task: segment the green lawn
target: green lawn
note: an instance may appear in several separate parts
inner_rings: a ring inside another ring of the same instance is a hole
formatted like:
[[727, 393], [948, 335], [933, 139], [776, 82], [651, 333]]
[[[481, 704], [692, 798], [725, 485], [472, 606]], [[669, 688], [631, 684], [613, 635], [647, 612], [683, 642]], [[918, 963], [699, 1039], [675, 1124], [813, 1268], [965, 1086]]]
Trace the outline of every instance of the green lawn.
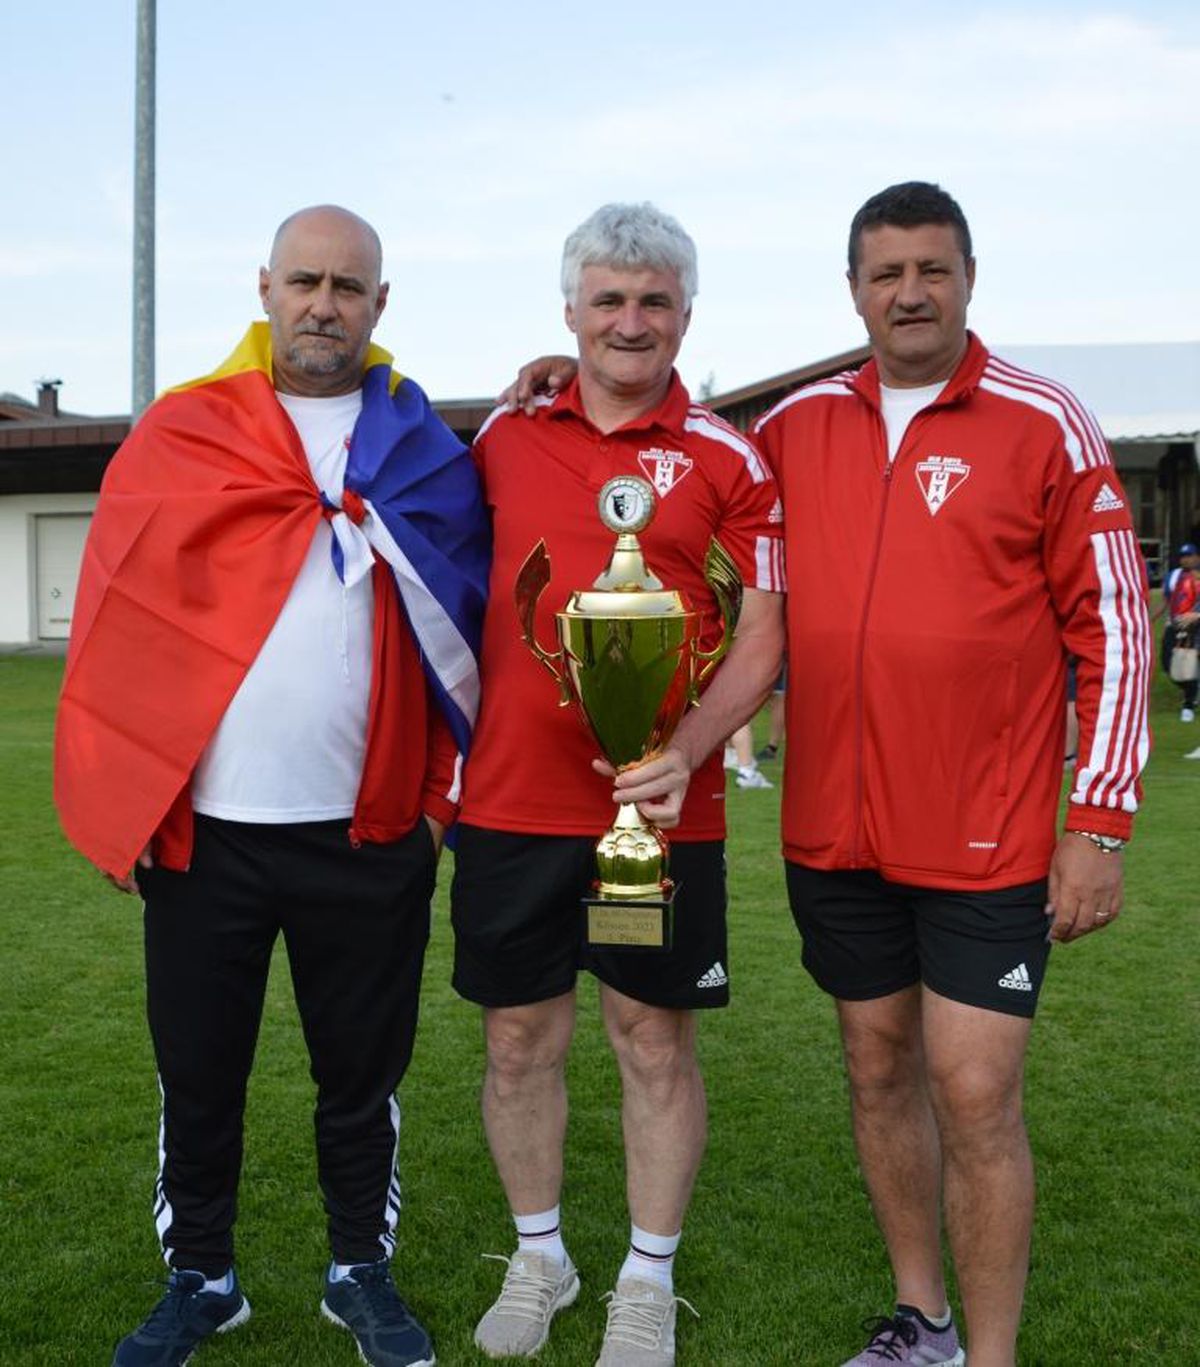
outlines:
[[[153, 1304], [163, 1274], [150, 1217], [159, 1100], [144, 1023], [139, 905], [113, 892], [62, 841], [49, 802], [52, 712], [61, 661], [0, 657], [0, 1024], [5, 1052], [0, 1084], [0, 1364], [107, 1364], [113, 1343]], [[1176, 692], [1159, 679], [1155, 699], [1156, 756], [1148, 777], [1146, 811], [1128, 855], [1128, 912], [1111, 931], [1055, 953], [1034, 1036], [1027, 1093], [1041, 1196], [1020, 1360], [1023, 1364], [1198, 1363], [1197, 969], [1200, 947], [1200, 762], [1182, 760], [1200, 733], [1176, 721]], [[887, 1308], [889, 1276], [854, 1161], [833, 1011], [801, 972], [777, 851], [775, 793], [730, 791], [733, 1007], [706, 1018], [701, 1036], [713, 1132], [677, 1264], [677, 1287], [702, 1314], [680, 1326], [681, 1364], [836, 1364], [859, 1346], [858, 1319]], [[444, 1367], [481, 1362], [471, 1345], [471, 1328], [497, 1287], [497, 1269], [478, 1255], [510, 1250], [510, 1225], [477, 1118], [481, 1044], [477, 1013], [451, 993], [443, 871], [416, 1058], [403, 1090], [402, 1172], [406, 1198], [396, 1270], [402, 1290], [433, 1331]], [[239, 1231], [239, 1265], [255, 1314], [246, 1327], [201, 1349], [196, 1363], [316, 1367], [357, 1361], [351, 1341], [318, 1318], [319, 1278], [327, 1258], [311, 1143], [312, 1092], [285, 971], [274, 972], [250, 1097]], [[570, 1077], [573, 1097], [563, 1224], [585, 1285], [577, 1306], [562, 1316], [540, 1361], [551, 1367], [591, 1367], [604, 1323], [598, 1296], [609, 1287], [626, 1242], [615, 1071], [602, 1045], [593, 987], [586, 982]]]

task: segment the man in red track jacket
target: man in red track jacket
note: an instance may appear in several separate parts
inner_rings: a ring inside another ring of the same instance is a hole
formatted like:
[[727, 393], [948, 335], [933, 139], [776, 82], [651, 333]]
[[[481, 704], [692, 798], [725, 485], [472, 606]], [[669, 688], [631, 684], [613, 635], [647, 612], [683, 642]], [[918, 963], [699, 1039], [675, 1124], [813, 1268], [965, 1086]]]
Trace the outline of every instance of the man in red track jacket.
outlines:
[[[893, 185], [864, 204], [851, 226], [848, 282], [874, 351], [868, 365], [787, 396], [755, 429], [782, 490], [789, 580], [788, 758], [782, 819], [790, 898], [810, 974], [838, 1001], [859, 1157], [895, 1274], [897, 1305], [853, 1362], [963, 1363], [941, 1273], [940, 1206], [944, 1206], [974, 1367], [1013, 1367], [1032, 1223], [1033, 1173], [1021, 1108], [1022, 1065], [1051, 940], [1066, 942], [1111, 924], [1122, 907], [1122, 862], [1148, 748], [1145, 706], [1150, 650], [1142, 567], [1124, 495], [1095, 420], [1066, 389], [993, 357], [965, 325], [976, 268], [961, 208], [935, 185]], [[1056, 839], [1067, 655], [1078, 658], [1079, 754], [1062, 837]]]

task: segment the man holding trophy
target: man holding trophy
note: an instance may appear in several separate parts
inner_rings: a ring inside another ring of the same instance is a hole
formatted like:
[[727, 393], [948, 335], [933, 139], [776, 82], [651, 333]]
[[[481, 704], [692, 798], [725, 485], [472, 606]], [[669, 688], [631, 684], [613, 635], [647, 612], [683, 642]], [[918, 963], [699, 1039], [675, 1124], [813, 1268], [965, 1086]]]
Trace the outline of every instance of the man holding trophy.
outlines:
[[[519, 1236], [499, 1297], [477, 1326], [476, 1343], [489, 1356], [531, 1356], [545, 1343], [552, 1317], [578, 1295], [579, 1279], [564, 1243], [559, 1214], [567, 1104], [563, 1069], [574, 1027], [576, 974], [582, 966], [599, 979], [603, 1020], [620, 1069], [631, 1243], [611, 1294], [600, 1367], [667, 1367], [675, 1361], [672, 1262], [706, 1138], [706, 1097], [695, 1055], [695, 1010], [728, 1002], [724, 877], [724, 777], [718, 745], [759, 707], [777, 675], [782, 648], [782, 516], [772, 475], [747, 439], [690, 398], [672, 367], [688, 325], [696, 282], [695, 246], [676, 221], [648, 204], [603, 206], [566, 240], [562, 271], [566, 323], [578, 340], [579, 376], [559, 394], [539, 400], [533, 421], [497, 410], [479, 433], [475, 452], [494, 522], [495, 552], [482, 658], [484, 697], [464, 788], [452, 905], [456, 990], [484, 1008], [487, 1061], [482, 1101], [485, 1129]], [[633, 764], [641, 781], [625, 785], [616, 823], [612, 774]], [[687, 707], [725, 646], [729, 652], [697, 707]], [[561, 709], [547, 666], [577, 706]], [[646, 821], [672, 830], [669, 857], [662, 834]]]

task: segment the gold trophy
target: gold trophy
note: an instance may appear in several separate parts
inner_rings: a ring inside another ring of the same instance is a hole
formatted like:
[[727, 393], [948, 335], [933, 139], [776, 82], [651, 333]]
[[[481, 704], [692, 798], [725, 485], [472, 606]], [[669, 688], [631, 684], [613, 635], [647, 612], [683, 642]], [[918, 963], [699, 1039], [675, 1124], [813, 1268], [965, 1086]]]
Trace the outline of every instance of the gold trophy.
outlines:
[[[722, 610], [723, 638], [710, 653], [698, 650], [700, 617], [679, 591], [667, 589], [647, 567], [636, 535], [653, 520], [656, 499], [652, 485], [638, 476], [624, 475], [609, 480], [598, 494], [600, 521], [618, 537], [608, 564], [590, 589], [576, 590], [556, 617], [559, 650], [547, 652], [536, 639], [535, 616], [538, 601], [550, 579], [550, 560], [543, 540], [533, 548], [518, 574], [514, 592], [524, 641], [559, 684], [561, 706], [573, 702], [604, 756], [619, 771], [655, 756], [666, 745], [688, 705], [699, 702], [699, 687], [729, 648], [741, 608], [742, 584], [735, 564], [716, 540], [709, 543], [704, 574]], [[668, 875], [668, 844], [661, 830], [644, 820], [635, 804], [620, 804], [616, 819], [597, 845], [597, 878], [586, 904], [588, 943], [600, 946], [665, 950], [671, 945], [674, 884]]]

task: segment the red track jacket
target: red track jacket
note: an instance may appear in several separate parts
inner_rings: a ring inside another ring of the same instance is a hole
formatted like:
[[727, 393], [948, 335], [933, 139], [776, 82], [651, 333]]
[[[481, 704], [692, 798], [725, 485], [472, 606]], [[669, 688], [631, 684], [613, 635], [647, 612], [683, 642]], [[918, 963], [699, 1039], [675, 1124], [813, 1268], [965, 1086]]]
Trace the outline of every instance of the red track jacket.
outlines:
[[1066, 656], [1077, 656], [1078, 759], [1066, 827], [1128, 837], [1148, 749], [1146, 695], [1150, 656], [1144, 572], [1123, 492], [1095, 420], [1066, 389], [1000, 361], [971, 334], [967, 352], [939, 399], [914, 418], [890, 467], [875, 362], [791, 394], [761, 419], [755, 431], [783, 492], [789, 582], [788, 763], [783, 802], [783, 844], [786, 858], [822, 869], [875, 868], [891, 880], [925, 886], [983, 890], [1044, 878], [1053, 852], [1062, 775]]

